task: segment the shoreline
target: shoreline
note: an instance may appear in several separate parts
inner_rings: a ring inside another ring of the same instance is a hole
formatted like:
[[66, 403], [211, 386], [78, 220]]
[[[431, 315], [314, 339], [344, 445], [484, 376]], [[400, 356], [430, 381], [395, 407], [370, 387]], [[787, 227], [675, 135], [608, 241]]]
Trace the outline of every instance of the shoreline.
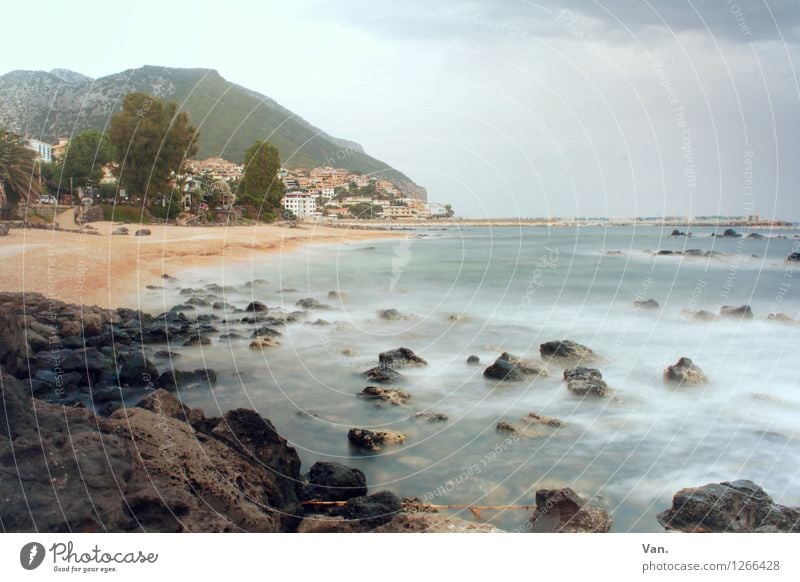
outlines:
[[142, 226], [152, 233], [147, 236], [133, 236], [137, 227], [132, 225], [128, 235], [111, 235], [116, 223], [98, 222], [92, 224], [94, 234], [49, 228], [12, 228], [8, 235], [0, 238], [0, 253], [6, 273], [0, 280], [0, 292], [38, 293], [68, 303], [99, 306], [105, 308], [130, 307], [136, 303], [130, 300], [146, 285], [161, 285], [163, 274], [173, 271], [243, 260], [258, 254], [266, 255], [295, 250], [308, 245], [357, 242], [406, 236], [381, 230], [345, 229], [304, 223], [295, 228], [274, 225], [230, 226], [221, 228], [150, 225]]

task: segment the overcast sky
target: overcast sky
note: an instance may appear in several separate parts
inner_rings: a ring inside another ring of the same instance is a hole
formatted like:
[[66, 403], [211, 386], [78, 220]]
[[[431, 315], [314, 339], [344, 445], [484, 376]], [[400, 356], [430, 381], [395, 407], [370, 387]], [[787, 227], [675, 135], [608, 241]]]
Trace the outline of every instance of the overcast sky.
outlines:
[[383, 2], [374, 0], [186, 3], [141, 1], [125, 3], [40, 1], [5, 7], [4, 45], [21, 49], [4, 55], [0, 70], [68, 68], [95, 77], [143, 65], [216, 68], [225, 78], [268, 95], [331, 134], [361, 142], [367, 152], [400, 169], [428, 189], [431, 200], [453, 203], [459, 216], [525, 216], [740, 215], [752, 211], [762, 216], [800, 220], [800, 88], [795, 67], [800, 37], [800, 3], [796, 0], [638, 0], [539, 0], [414, 0]]

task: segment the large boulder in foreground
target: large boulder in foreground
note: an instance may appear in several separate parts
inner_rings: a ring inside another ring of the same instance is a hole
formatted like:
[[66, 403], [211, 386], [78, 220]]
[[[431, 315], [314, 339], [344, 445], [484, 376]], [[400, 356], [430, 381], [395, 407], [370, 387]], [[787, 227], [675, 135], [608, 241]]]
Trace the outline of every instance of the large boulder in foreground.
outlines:
[[537, 490], [535, 497], [537, 508], [530, 519], [531, 530], [538, 533], [608, 533], [613, 523], [613, 518], [604, 509], [592, 506], [570, 488], [552, 490]]
[[415, 367], [423, 367], [428, 365], [427, 361], [414, 353], [411, 349], [403, 347], [383, 352], [379, 354], [379, 363], [384, 367], [396, 368]]
[[548, 372], [543, 365], [533, 362], [529, 362], [505, 352], [496, 359], [494, 363], [486, 368], [483, 374], [485, 378], [496, 380], [517, 382], [540, 376], [544, 377], [548, 376]]
[[308, 482], [302, 495], [302, 499], [324, 501], [345, 501], [354, 497], [362, 497], [367, 495], [368, 490], [364, 473], [358, 469], [349, 467], [338, 463], [328, 462], [317, 462], [311, 468], [307, 477]]
[[388, 384], [393, 383], [402, 379], [403, 375], [393, 369], [381, 365], [370, 369], [363, 373], [363, 374], [368, 380], [372, 382]]
[[580, 362], [581, 361], [592, 361], [597, 359], [597, 355], [589, 348], [576, 342], [569, 340], [564, 340], [560, 341], [552, 341], [546, 342], [540, 345], [540, 353], [542, 357]]
[[793, 508], [775, 504], [771, 497], [759, 486], [748, 480], [708, 484], [700, 487], [682, 489], [674, 495], [671, 508], [657, 515], [658, 520], [667, 530], [687, 532], [703, 532], [764, 533], [787, 532], [800, 533], [800, 508]]
[[664, 371], [663, 375], [665, 382], [679, 384], [701, 385], [707, 383], [708, 379], [702, 370], [688, 357], [681, 357], [676, 364], [667, 367]]

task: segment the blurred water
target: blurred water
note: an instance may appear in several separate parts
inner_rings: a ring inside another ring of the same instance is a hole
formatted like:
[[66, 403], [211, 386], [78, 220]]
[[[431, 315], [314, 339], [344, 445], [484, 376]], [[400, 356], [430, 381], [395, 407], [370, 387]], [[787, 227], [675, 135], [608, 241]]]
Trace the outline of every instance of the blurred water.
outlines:
[[[797, 326], [766, 321], [767, 313], [779, 311], [796, 318], [800, 312], [799, 286], [784, 259], [798, 247], [797, 231], [773, 232], [768, 240], [711, 238], [712, 229], [694, 229], [694, 238], [668, 237], [668, 231], [653, 227], [557, 229], [504, 227], [415, 231], [417, 238], [313, 247], [177, 274], [181, 286], [141, 293], [140, 306], [156, 313], [183, 301], [177, 290], [213, 283], [232, 286], [223, 299], [239, 308], [256, 299], [273, 308], [294, 310], [297, 299], [312, 296], [332, 308], [309, 312], [307, 323], [322, 317], [332, 324], [321, 327], [299, 322], [282, 328], [281, 347], [259, 353], [248, 349], [249, 340], [219, 341], [203, 348], [180, 348], [179, 368], [213, 367], [220, 373], [217, 387], [182, 391], [183, 401], [215, 415], [234, 407], [255, 408], [298, 448], [305, 470], [316, 460], [338, 460], [363, 469], [373, 490], [387, 488], [402, 496], [432, 494], [433, 503], [531, 504], [535, 489], [568, 486], [606, 506], [615, 515], [614, 531], [659, 531], [655, 514], [669, 506], [672, 493], [683, 487], [739, 478], [753, 479], [782, 503], [800, 505], [800, 453], [797, 430], [800, 407]], [[541, 342], [568, 338], [589, 346], [605, 359], [598, 366], [615, 392], [615, 398], [582, 400], [571, 395], [560, 380], [562, 368], [550, 366], [551, 378], [494, 388], [482, 376], [483, 367], [504, 350], [536, 360]], [[404, 371], [407, 379], [399, 386], [413, 395], [408, 406], [377, 408], [355, 396], [367, 383], [358, 374], [376, 364], [379, 351], [406, 345], [427, 359], [430, 367]], [[351, 449], [345, 436], [350, 427], [385, 427], [408, 434], [408, 442], [373, 455]], [[494, 427], [499, 420], [517, 422], [531, 411], [565, 420], [565, 427], [509, 442]], [[662, 384], [662, 370], [682, 356], [691, 357], [712, 379], [707, 386], [674, 388]], [[716, 313], [721, 305], [751, 304], [756, 317], [750, 321], [692, 322], [681, 310], [704, 309]], [[521, 510], [483, 514], [503, 529], [516, 529], [527, 516]], [[652, 256], [658, 249], [717, 251], [717, 257]], [[447, 423], [430, 423], [410, 416], [420, 410], [446, 413]], [[375, 311], [393, 307], [409, 318], [397, 321], [381, 321]], [[634, 310], [634, 299], [657, 299], [659, 310]], [[464, 363], [470, 353], [481, 356], [482, 367]], [[266, 279], [269, 284], [243, 287], [250, 279]]]

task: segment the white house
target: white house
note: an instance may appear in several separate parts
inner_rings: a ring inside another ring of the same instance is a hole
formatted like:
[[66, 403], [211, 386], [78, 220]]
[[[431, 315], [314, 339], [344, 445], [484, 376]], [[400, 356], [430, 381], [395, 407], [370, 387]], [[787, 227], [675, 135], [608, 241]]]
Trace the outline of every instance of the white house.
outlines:
[[36, 152], [37, 154], [37, 160], [48, 163], [52, 162], [52, 145], [35, 139], [26, 139], [26, 147]]
[[285, 194], [282, 200], [282, 205], [298, 218], [311, 218], [319, 215], [317, 208], [317, 202], [314, 196], [310, 193], [299, 191], [293, 191]]

